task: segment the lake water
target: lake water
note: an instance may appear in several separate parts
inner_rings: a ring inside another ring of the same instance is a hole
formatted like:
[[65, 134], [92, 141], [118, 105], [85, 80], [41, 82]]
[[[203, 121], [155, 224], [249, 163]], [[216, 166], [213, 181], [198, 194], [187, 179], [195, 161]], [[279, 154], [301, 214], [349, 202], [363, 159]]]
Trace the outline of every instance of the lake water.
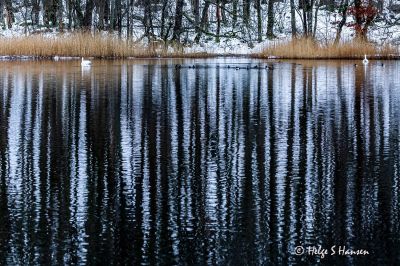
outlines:
[[[354, 66], [354, 61], [266, 61], [243, 59], [209, 59], [205, 60], [157, 60], [95, 61], [90, 69], [81, 69], [79, 61], [0, 62], [0, 264], [21, 265], [45, 263], [59, 264], [204, 265], [255, 265], [316, 263], [320, 261], [341, 264], [392, 264], [400, 264], [400, 61], [372, 62], [367, 66]], [[338, 254], [344, 248], [358, 251], [364, 254]]]

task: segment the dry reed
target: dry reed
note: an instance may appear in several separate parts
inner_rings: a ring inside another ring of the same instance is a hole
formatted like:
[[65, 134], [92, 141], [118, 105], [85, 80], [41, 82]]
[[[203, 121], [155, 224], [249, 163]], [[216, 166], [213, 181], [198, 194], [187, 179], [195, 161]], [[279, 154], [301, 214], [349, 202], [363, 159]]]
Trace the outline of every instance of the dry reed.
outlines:
[[306, 39], [296, 39], [286, 42], [277, 42], [263, 49], [257, 56], [258, 57], [267, 58], [273, 56], [285, 59], [357, 59], [363, 57], [365, 53], [371, 58], [382, 59], [399, 58], [398, 49], [390, 45], [385, 45], [378, 47], [370, 43], [353, 41], [337, 44], [338, 45], [332, 44], [324, 45], [310, 39]]
[[109, 35], [94, 35], [83, 33], [76, 33], [74, 34], [61, 34], [52, 37], [48, 37], [41, 35], [35, 35], [19, 37], [5, 38], [0, 38], [0, 55], [15, 56], [32, 56], [42, 58], [57, 56], [71, 56], [105, 58], [148, 57], [203, 57], [208, 55], [204, 53], [197, 53], [185, 54], [182, 49], [166, 49], [164, 45], [160, 43], [156, 43], [145, 46]]
[[[110, 35], [94, 35], [86, 33], [75, 33], [71, 34], [61, 34], [51, 37], [47, 37], [39, 34], [29, 36], [5, 38], [0, 38], [0, 55], [13, 56], [31, 56], [40, 58], [44, 58], [56, 56], [68, 56], [105, 58], [150, 57], [187, 57], [197, 58], [214, 56], [217, 54], [209, 54], [205, 52], [186, 53], [181, 45], [172, 45], [167, 49], [163, 43], [155, 42], [150, 45], [145, 46]], [[398, 49], [389, 45], [385, 45], [378, 47], [372, 44], [363, 42], [347, 42], [336, 45], [323, 45], [313, 40], [312, 39], [296, 39], [286, 42], [276, 42], [263, 49], [260, 53], [255, 54], [256, 57], [267, 58], [271, 56], [275, 56], [284, 59], [354, 59], [362, 57], [365, 53], [371, 58], [379, 58], [386, 59], [399, 57]]]

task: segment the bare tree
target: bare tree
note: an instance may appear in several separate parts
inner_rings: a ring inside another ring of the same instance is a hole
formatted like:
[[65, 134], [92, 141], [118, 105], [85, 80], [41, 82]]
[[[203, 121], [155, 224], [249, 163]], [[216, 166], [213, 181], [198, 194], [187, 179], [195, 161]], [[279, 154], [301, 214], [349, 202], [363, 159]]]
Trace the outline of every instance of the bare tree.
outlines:
[[261, 0], [256, 0], [257, 18], [257, 26], [258, 38], [258, 42], [262, 42], [262, 15], [261, 4]]
[[355, 0], [354, 2], [354, 6], [350, 8], [349, 7], [349, 12], [353, 15], [355, 20], [355, 24], [353, 26], [355, 30], [357, 39], [362, 41], [366, 41], [367, 39], [367, 34], [369, 27], [372, 23], [378, 13], [378, 9], [376, 8], [375, 4], [372, 0], [368, 0], [368, 2], [364, 4], [362, 0]]
[[9, 29], [11, 29], [13, 24], [15, 20], [13, 9], [12, 2], [11, 0], [1, 0], [5, 2], [0, 5], [5, 7], [6, 23]]
[[243, 0], [243, 21], [245, 25], [246, 26], [248, 27], [249, 26], [250, 12], [250, 4], [251, 0]]
[[344, 26], [345, 25], [347, 20], [347, 16], [349, 4], [349, 0], [341, 0], [341, 2], [339, 6], [339, 11], [341, 14], [342, 18], [338, 24], [336, 35], [334, 43], [337, 44], [339, 43], [341, 36], [342, 31]]
[[[200, 0], [193, 0], [191, 1], [192, 3], [192, 10], [195, 20], [195, 26], [197, 27], [199, 25], [200, 19]], [[168, 1], [163, 1], [166, 2]]]
[[150, 39], [153, 39], [154, 37], [153, 18], [152, 5], [152, 1], [149, 1], [143, 0], [144, 6], [144, 20], [145, 36]]
[[217, 25], [216, 40], [217, 44], [220, 40], [221, 23], [222, 15], [222, 11], [221, 2], [220, 0], [216, 0], [216, 11]]
[[268, 12], [267, 10], [268, 16], [267, 31], [267, 35], [268, 39], [270, 39], [274, 38], [273, 27], [274, 29], [274, 1], [276, 0], [269, 0], [268, 3]]
[[180, 36], [182, 31], [182, 27], [183, 11], [184, 0], [177, 0], [176, 3], [175, 21], [173, 33], [173, 40], [179, 42], [180, 40]]
[[290, 0], [290, 6], [291, 22], [291, 27], [292, 37], [296, 37], [297, 35], [296, 22], [296, 18], [295, 7], [294, 0]]
[[204, 7], [202, 12], [202, 16], [201, 20], [200, 25], [197, 29], [197, 34], [195, 38], [195, 42], [197, 43], [199, 42], [203, 32], [205, 29], [206, 23], [207, 25], [208, 15], [210, 3], [208, 0], [206, 3], [205, 1]]

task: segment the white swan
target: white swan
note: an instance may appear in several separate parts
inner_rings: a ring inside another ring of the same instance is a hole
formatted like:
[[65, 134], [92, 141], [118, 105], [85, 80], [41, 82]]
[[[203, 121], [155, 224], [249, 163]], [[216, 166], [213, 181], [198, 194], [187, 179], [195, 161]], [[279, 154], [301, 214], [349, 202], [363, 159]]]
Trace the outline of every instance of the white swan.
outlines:
[[92, 63], [90, 60], [84, 60], [83, 56], [81, 59], [81, 66], [84, 67], [90, 67]]
[[366, 53], [365, 56], [362, 62], [363, 62], [364, 65], [368, 64], [369, 62], [366, 56]]

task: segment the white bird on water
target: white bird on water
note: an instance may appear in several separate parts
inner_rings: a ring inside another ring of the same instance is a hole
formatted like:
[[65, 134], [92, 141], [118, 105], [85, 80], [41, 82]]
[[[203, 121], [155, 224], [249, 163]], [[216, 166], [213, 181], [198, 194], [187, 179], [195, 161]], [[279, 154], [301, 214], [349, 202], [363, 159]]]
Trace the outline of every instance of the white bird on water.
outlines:
[[369, 62], [367, 58], [365, 53], [365, 56], [363, 60], [363, 64], [366, 65], [369, 63]]
[[84, 67], [90, 67], [92, 63], [90, 60], [85, 60], [82, 56], [81, 61], [81, 66]]

